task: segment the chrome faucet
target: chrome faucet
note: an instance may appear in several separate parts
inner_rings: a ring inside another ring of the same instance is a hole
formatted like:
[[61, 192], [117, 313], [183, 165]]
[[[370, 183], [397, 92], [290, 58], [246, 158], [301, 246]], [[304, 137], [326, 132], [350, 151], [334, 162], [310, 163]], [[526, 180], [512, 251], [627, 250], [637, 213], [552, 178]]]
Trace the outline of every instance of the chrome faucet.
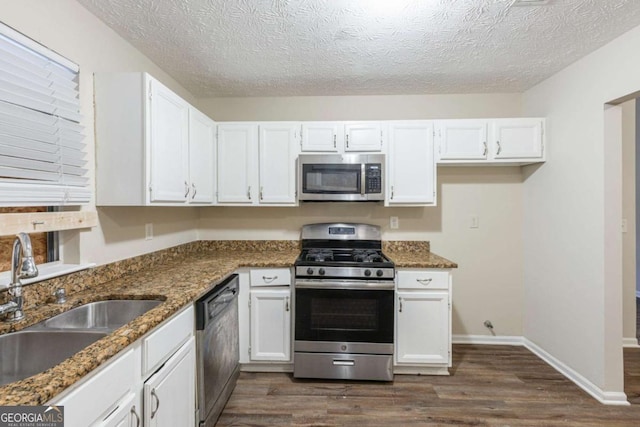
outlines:
[[6, 315], [5, 321], [18, 321], [24, 318], [23, 305], [22, 286], [21, 279], [32, 278], [38, 276], [38, 271], [32, 253], [32, 246], [28, 234], [24, 233], [19, 233], [14, 240], [11, 263], [11, 282], [4, 286], [10, 296], [10, 300], [6, 303], [0, 305], [0, 315]]

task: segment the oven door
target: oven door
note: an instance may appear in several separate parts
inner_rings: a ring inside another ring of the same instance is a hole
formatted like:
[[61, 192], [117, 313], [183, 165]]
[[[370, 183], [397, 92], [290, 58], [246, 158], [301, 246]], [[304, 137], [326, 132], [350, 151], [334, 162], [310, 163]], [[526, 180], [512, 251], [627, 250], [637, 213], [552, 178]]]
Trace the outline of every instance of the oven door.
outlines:
[[[350, 289], [344, 284], [333, 288], [304, 287], [296, 285], [295, 332], [296, 350], [307, 351], [325, 351], [322, 342], [330, 346], [326, 349], [333, 349], [337, 343], [341, 351], [354, 352], [359, 348], [375, 346], [386, 349], [392, 349], [394, 330], [394, 297], [393, 282], [381, 286], [375, 282], [368, 288], [365, 283], [358, 283], [356, 289]], [[345, 343], [353, 343], [348, 349]], [[343, 343], [345, 348], [341, 348]]]

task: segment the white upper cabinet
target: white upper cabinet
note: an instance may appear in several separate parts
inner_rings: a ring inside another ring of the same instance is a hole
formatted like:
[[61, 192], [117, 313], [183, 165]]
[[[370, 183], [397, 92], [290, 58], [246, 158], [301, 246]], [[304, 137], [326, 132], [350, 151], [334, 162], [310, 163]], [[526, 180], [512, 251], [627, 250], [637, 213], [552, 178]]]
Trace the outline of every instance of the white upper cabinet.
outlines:
[[205, 115], [193, 108], [189, 109], [189, 174], [190, 192], [188, 197], [189, 203], [196, 204], [210, 204], [214, 202], [215, 198], [215, 168], [214, 170], [216, 152], [215, 147], [215, 133], [216, 131], [215, 122]]
[[305, 122], [301, 124], [302, 138], [301, 150], [304, 152], [336, 152], [340, 151], [344, 143], [344, 126], [338, 122]]
[[494, 138], [491, 142], [493, 143], [493, 155], [495, 159], [543, 159], [543, 119], [525, 119], [516, 120], [508, 119], [497, 120], [493, 121], [493, 134]]
[[277, 122], [271, 123], [246, 122], [248, 123], [223, 123], [218, 125], [217, 154], [218, 165], [217, 169], [218, 175], [217, 184], [218, 190], [217, 203], [228, 205], [263, 205], [296, 206], [296, 160], [300, 145], [300, 123]]
[[409, 121], [405, 122], [390, 122], [388, 126], [388, 134], [389, 138], [387, 164], [388, 178], [386, 205], [435, 205], [436, 201], [435, 193], [436, 183], [434, 152], [434, 129], [433, 122], [425, 121]]
[[296, 205], [296, 159], [299, 152], [299, 125], [295, 123], [275, 123], [271, 124], [259, 124], [259, 204]]
[[188, 142], [189, 134], [188, 130], [189, 104], [156, 80], [150, 79], [150, 135], [149, 142], [150, 164], [150, 202], [185, 202], [189, 192], [190, 186], [188, 182]]
[[226, 123], [218, 125], [217, 153], [218, 191], [217, 201], [221, 204], [242, 204], [249, 205], [254, 203], [258, 194], [256, 186], [257, 176], [257, 124], [251, 123]]
[[439, 122], [437, 132], [439, 139], [439, 145], [438, 150], [440, 160], [483, 160], [487, 158], [488, 148], [488, 124], [486, 120], [446, 120]]
[[[186, 205], [190, 203], [213, 203], [212, 192], [215, 167], [213, 152], [215, 142], [212, 138], [212, 123], [208, 124], [209, 130], [205, 131], [194, 122], [194, 117], [199, 117], [202, 126], [204, 116], [164, 85], [145, 73], [108, 73], [95, 75], [96, 155], [96, 204], [117, 206]], [[206, 145], [203, 134], [208, 132]], [[193, 198], [194, 186], [196, 194]]]
[[438, 163], [462, 165], [469, 164], [521, 165], [545, 161], [544, 152], [544, 128], [545, 120], [541, 118], [511, 118], [507, 119], [451, 120], [439, 121], [437, 125], [437, 149]]
[[344, 124], [345, 144], [344, 148], [345, 152], [374, 151], [382, 151], [383, 147], [383, 132], [381, 122], [347, 122]]

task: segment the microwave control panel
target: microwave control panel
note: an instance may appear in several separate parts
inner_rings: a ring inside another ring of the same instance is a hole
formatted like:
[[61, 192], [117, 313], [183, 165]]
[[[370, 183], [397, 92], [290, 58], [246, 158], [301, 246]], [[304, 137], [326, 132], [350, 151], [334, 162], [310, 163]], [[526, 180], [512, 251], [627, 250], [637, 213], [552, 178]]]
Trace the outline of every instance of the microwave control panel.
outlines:
[[365, 164], [365, 191], [367, 194], [374, 193], [382, 193], [382, 183], [381, 164], [377, 163]]

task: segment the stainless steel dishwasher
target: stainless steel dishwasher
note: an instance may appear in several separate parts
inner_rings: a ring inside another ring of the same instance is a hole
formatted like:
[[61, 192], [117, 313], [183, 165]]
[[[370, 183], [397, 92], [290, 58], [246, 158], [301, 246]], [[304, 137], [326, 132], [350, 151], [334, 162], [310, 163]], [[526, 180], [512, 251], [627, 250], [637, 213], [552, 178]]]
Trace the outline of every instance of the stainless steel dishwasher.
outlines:
[[238, 275], [234, 274], [215, 287], [196, 302], [196, 331], [197, 365], [198, 407], [199, 426], [208, 427], [214, 426], [235, 386], [239, 373], [239, 347], [238, 304], [237, 300], [238, 292]]

